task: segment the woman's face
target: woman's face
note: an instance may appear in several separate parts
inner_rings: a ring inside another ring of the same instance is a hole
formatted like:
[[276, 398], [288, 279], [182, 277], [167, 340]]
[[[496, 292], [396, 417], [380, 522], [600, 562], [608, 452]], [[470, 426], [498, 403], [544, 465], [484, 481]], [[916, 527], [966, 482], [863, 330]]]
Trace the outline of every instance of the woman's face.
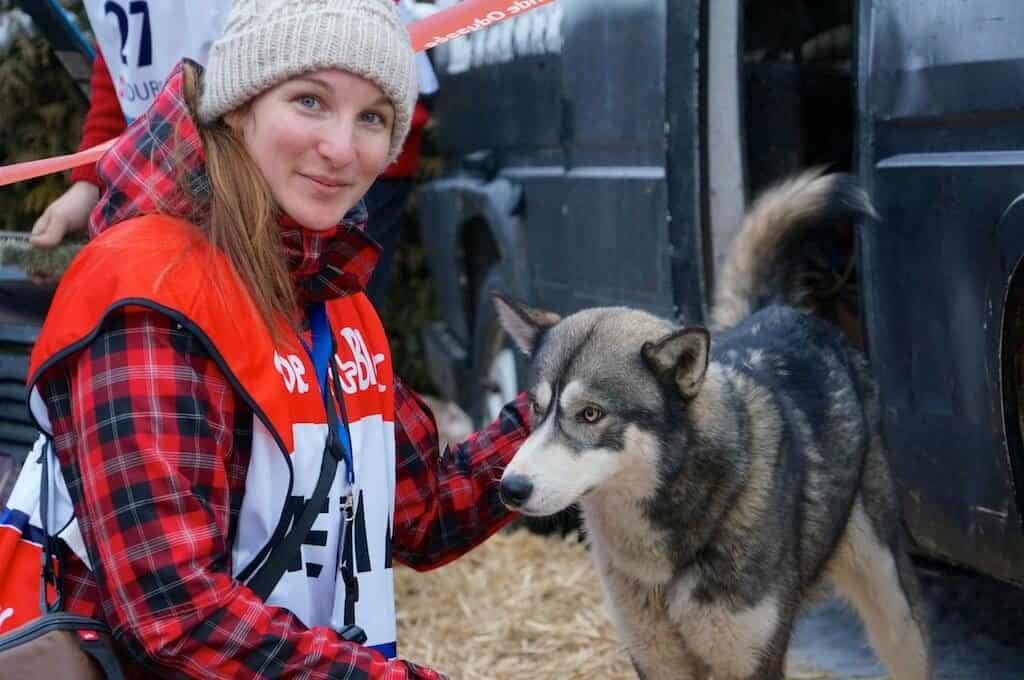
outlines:
[[319, 231], [334, 227], [362, 197], [379, 174], [385, 169], [395, 116], [392, 104], [375, 84], [345, 71], [331, 69], [312, 72], [286, 81], [257, 96], [244, 114], [229, 115], [227, 123], [242, 131], [245, 145], [267, 182], [278, 208], [307, 229]]

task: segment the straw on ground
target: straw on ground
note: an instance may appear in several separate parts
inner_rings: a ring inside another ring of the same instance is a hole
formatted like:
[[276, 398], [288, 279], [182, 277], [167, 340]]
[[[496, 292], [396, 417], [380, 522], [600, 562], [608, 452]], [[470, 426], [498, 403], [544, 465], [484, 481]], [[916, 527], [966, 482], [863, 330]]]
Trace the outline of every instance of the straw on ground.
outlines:
[[[584, 546], [574, 538], [564, 539], [538, 536], [523, 530], [499, 534], [469, 555], [432, 573], [420, 574], [406, 568], [396, 568], [399, 649], [402, 656], [446, 672], [454, 680], [501, 680], [528, 677], [537, 678], [631, 680], [637, 678], [605, 614], [601, 589]], [[799, 664], [790, 664], [790, 680], [830, 680], [827, 676]]]

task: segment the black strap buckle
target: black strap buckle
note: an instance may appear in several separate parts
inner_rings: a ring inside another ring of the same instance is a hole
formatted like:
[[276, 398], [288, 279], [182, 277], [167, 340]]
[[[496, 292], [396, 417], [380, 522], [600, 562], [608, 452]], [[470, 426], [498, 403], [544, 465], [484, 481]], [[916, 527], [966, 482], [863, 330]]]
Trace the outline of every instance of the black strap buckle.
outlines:
[[368, 639], [364, 630], [360, 627], [354, 624], [351, 624], [344, 627], [339, 634], [342, 640], [349, 642], [353, 642], [357, 644], [364, 644]]

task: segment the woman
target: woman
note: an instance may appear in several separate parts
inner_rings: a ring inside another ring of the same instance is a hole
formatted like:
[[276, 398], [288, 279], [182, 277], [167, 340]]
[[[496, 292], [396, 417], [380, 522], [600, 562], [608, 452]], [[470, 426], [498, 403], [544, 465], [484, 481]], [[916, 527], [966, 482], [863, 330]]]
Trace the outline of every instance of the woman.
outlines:
[[[53, 442], [84, 544], [81, 559], [67, 554], [63, 590], [68, 609], [101, 615], [129, 656], [162, 674], [208, 678], [285, 677], [438, 678], [435, 673], [396, 658], [391, 555], [419, 570], [442, 565], [478, 544], [512, 518], [500, 502], [495, 480], [527, 433], [527, 403], [522, 396], [493, 425], [441, 456], [434, 422], [421, 402], [393, 376], [383, 327], [362, 291], [378, 250], [363, 234], [360, 197], [398, 153], [409, 128], [416, 96], [413, 52], [392, 0], [235, 0], [223, 37], [214, 44], [206, 72], [188, 61], [176, 70], [155, 102], [98, 165], [105, 192], [90, 220], [94, 237], [63, 278], [32, 359], [33, 413]], [[268, 551], [305, 509], [332, 455], [339, 461], [318, 518], [265, 601], [254, 593]], [[365, 646], [347, 640], [354, 626], [366, 634]]]

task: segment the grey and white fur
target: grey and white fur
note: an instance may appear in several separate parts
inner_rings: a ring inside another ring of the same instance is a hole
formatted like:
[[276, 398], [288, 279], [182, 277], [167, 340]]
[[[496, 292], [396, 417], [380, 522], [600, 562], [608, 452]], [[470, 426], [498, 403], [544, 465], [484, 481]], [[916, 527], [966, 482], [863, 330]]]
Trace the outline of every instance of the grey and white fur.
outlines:
[[931, 676], [928, 636], [880, 433], [877, 392], [865, 359], [834, 326], [802, 310], [807, 296], [798, 284], [798, 243], [806, 234], [873, 215], [867, 196], [850, 177], [814, 171], [769, 191], [751, 208], [731, 248], [712, 310], [713, 327], [682, 326], [627, 307], [588, 309], [565, 318], [495, 296], [503, 327], [531, 360], [532, 433], [503, 473], [502, 491], [506, 504], [527, 515], [549, 515], [579, 502], [592, 557], [607, 597], [608, 611], [640, 678], [649, 679], [781, 680], [793, 623], [802, 605], [829, 584], [850, 601], [863, 620], [872, 645], [895, 680], [925, 680]]

